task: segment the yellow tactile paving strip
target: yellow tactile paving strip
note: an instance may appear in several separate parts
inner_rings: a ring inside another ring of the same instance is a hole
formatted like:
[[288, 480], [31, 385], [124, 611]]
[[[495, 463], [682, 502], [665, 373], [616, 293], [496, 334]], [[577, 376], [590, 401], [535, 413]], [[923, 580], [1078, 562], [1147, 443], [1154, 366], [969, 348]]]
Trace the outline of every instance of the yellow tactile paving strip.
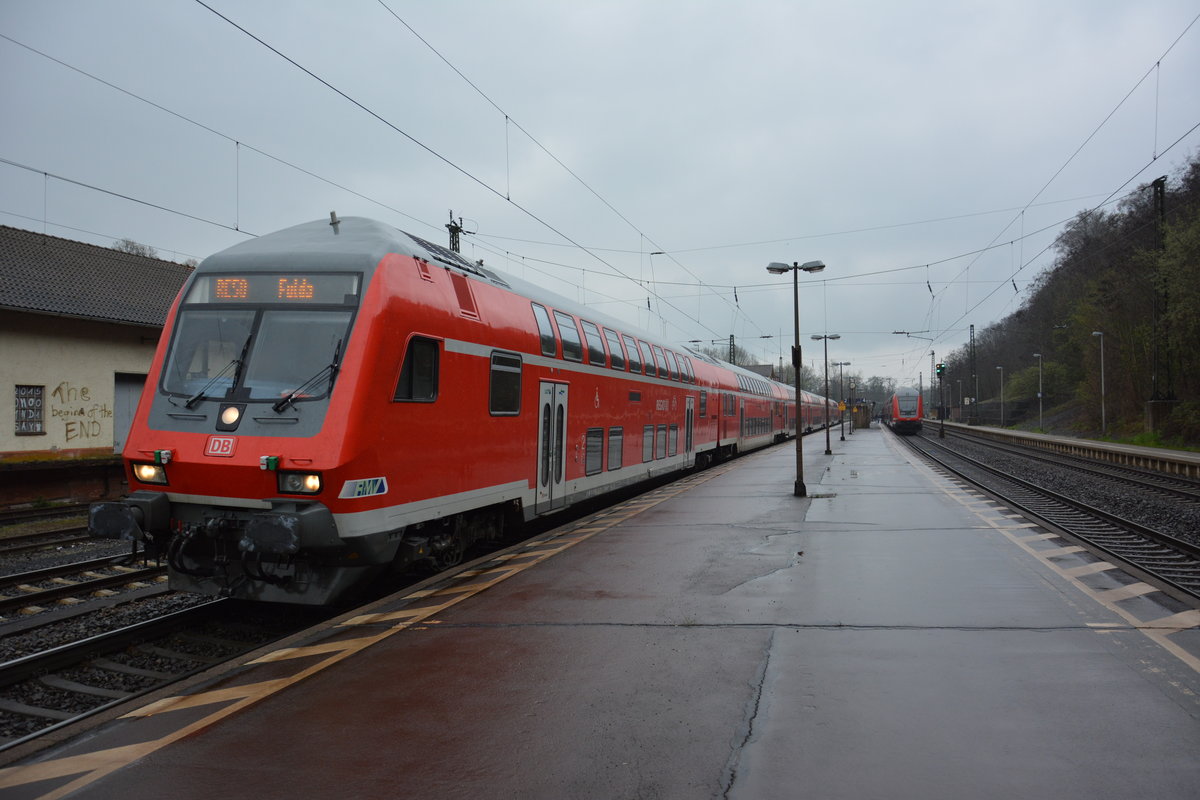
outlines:
[[247, 663], [263, 665], [305, 660], [302, 668], [284, 677], [160, 699], [127, 713], [123, 718], [146, 718], [207, 706], [221, 706], [205, 716], [150, 741], [29, 764], [0, 769], [0, 791], [49, 780], [74, 778], [40, 796], [37, 800], [56, 800], [172, 743], [193, 734], [310, 677], [405, 630], [422, 623], [432, 624], [431, 618], [457, 604], [606, 530], [732, 469], [738, 461], [695, 474], [587, 518], [515, 551], [494, 558], [481, 568], [459, 572], [448, 585], [415, 591], [400, 598], [400, 602], [421, 602], [420, 606], [393, 611], [363, 614], [338, 623], [333, 630], [358, 631], [368, 626], [389, 625], [376, 633], [323, 642], [309, 646], [280, 648]]

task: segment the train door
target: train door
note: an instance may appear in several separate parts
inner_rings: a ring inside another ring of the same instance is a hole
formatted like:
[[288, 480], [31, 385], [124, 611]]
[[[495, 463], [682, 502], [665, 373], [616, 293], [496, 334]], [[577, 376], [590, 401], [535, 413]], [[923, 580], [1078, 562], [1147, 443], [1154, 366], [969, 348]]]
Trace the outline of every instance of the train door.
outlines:
[[540, 385], [537, 484], [535, 502], [535, 514], [543, 514], [565, 505], [564, 482], [568, 388], [566, 384], [543, 381]]
[[693, 433], [695, 413], [695, 398], [689, 395], [686, 399], [685, 436], [685, 466], [692, 466], [694, 459], [694, 454]]

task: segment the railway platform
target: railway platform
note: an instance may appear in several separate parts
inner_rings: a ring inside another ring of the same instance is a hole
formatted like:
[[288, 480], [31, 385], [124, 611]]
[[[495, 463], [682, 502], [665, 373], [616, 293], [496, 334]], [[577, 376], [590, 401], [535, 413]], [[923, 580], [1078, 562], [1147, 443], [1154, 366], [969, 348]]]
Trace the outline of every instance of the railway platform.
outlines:
[[1057, 798], [1195, 798], [1200, 785], [1200, 615], [915, 461], [889, 432], [872, 427], [834, 440], [827, 457], [822, 433], [805, 440], [807, 499], [793, 498], [794, 449], [784, 445], [693, 475], [320, 626], [94, 722], [90, 730], [10, 761], [0, 771], [0, 798], [420, 797], [425, 798]]

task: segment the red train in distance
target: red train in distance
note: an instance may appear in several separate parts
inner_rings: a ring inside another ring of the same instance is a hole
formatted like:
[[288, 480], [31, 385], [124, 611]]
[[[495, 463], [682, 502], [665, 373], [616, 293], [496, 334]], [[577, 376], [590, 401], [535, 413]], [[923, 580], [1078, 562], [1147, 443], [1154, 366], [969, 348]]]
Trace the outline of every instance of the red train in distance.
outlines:
[[[178, 590], [268, 602], [330, 604], [352, 593], [380, 573], [424, 560], [441, 569], [459, 562], [471, 543], [500, 537], [506, 529], [580, 501], [782, 441], [797, 433], [795, 391], [790, 387], [635, 329], [390, 226], [362, 218], [307, 223], [240, 244], [205, 259], [188, 279], [170, 313], [123, 453], [132, 492], [123, 500], [92, 505], [88, 528], [96, 536], [137, 540], [168, 562], [170, 586]], [[804, 392], [798, 425], [807, 430], [838, 419], [837, 404]]]
[[894, 432], [901, 434], [912, 434], [919, 433], [922, 429], [922, 422], [924, 414], [922, 393], [911, 387], [901, 387], [890, 397], [883, 410], [883, 422], [889, 426]]

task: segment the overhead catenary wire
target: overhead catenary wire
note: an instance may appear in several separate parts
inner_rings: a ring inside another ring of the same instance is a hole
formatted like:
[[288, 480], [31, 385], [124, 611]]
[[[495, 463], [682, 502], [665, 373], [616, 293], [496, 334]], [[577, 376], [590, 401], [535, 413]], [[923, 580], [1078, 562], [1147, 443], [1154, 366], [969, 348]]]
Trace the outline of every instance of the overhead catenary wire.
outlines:
[[506, 128], [506, 169], [508, 153], [507, 129], [510, 124], [515, 127], [568, 174], [644, 240], [650, 243], [654, 250], [665, 255], [696, 280], [699, 285], [704, 286], [704, 282], [685, 265], [678, 261], [633, 222], [516, 120], [430, 42], [418, 32], [383, 0], [377, 0], [380, 6], [387, 10], [391, 15], [500, 114], [504, 116]]
[[[112, 82], [0, 32], [0, 38], [160, 111], [195, 126], [240, 148], [244, 148], [280, 164], [433, 230], [440, 231], [441, 225], [424, 221], [395, 207], [244, 141], [148, 98], [128, 90]], [[680, 249], [677, 253], [719, 249], [748, 247], [802, 238], [817, 238], [867, 232], [956, 220], [1015, 210], [1019, 212], [1032, 206], [1028, 204], [1020, 209], [997, 209], [952, 216], [794, 236], [788, 238]], [[850, 274], [833, 275], [826, 279], [831, 282], [850, 281], [858, 278], [943, 264], [1029, 238], [1070, 221], [1067, 217], [1012, 240], [921, 264]], [[713, 290], [730, 289], [732, 285], [724, 285], [701, 281], [692, 282], [651, 280], [649, 284], [660, 286], [675, 285], [708, 288]], [[555, 243], [489, 234], [478, 234], [478, 238], [507, 240], [550, 246], [579, 247], [572, 243]], [[557, 261], [538, 259], [522, 255], [521, 257], [558, 267], [585, 272], [605, 273]], [[589, 246], [580, 249], [592, 251], [627, 253], [645, 253], [644, 249], [638, 251]], [[117, 192], [65, 178], [69, 181], [104, 193], [122, 196]], [[215, 226], [253, 236], [235, 224], [231, 226], [213, 221]], [[1063, 200], [1048, 201], [1038, 205], [1046, 205], [1088, 199], [1088, 197], [1076, 197]], [[187, 216], [187, 212], [182, 212], [159, 205], [160, 209]], [[741, 284], [749, 288], [775, 286], [766, 284]], [[1114, 192], [1109, 194], [1099, 205], [1105, 205], [1112, 201]], [[647, 281], [632, 279], [639, 285], [646, 287]], [[146, 204], [145, 200], [129, 197], [134, 202]], [[36, 167], [18, 166], [40, 172]]]
[[[213, 8], [202, 0], [193, 0], [198, 4], [307, 75], [370, 116], [405, 138], [441, 162], [495, 196], [504, 200], [531, 219], [575, 246], [580, 250], [606, 266], [615, 274], [627, 280], [637, 281], [619, 268], [577, 241], [572, 237], [522, 204], [513, 200], [484, 180], [431, 147], [355, 98]], [[673, 310], [682, 314], [681, 310], [668, 303]], [[715, 334], [707, 325], [700, 323], [702, 327]]]

